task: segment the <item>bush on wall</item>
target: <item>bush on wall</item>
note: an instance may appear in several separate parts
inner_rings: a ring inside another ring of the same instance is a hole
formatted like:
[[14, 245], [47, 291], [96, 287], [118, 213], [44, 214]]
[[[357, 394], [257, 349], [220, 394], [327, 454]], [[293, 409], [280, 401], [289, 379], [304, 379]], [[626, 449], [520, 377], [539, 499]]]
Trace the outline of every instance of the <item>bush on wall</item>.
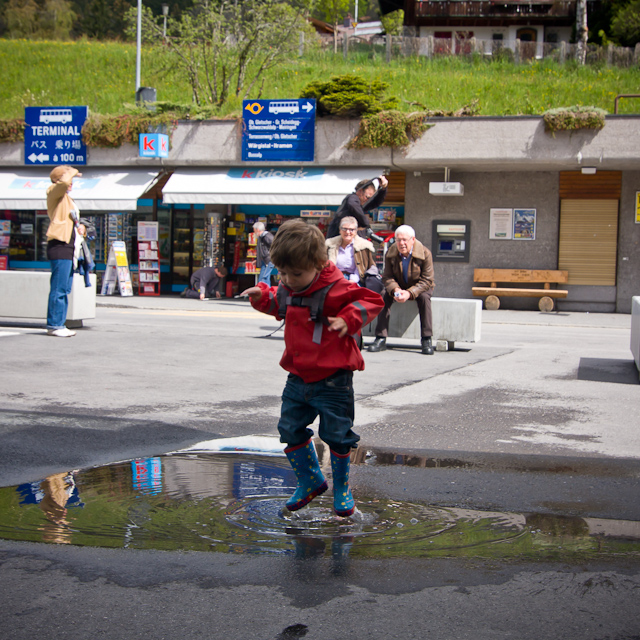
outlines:
[[586, 107], [578, 106], [571, 106], [571, 107], [551, 109], [543, 113], [546, 131], [553, 133], [557, 131], [570, 131], [584, 129], [602, 129], [605, 125], [605, 121], [606, 111], [602, 109], [591, 106]]

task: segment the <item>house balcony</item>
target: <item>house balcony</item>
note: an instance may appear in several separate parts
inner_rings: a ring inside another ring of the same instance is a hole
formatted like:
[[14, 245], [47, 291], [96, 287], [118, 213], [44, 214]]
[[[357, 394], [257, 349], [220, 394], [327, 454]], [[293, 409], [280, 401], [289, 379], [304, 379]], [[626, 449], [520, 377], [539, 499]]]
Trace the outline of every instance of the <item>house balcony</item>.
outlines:
[[466, 19], [522, 19], [559, 20], [575, 17], [577, 0], [561, 0], [538, 2], [519, 0], [430, 0], [417, 0], [415, 4], [415, 16], [419, 19], [457, 19], [461, 18]]

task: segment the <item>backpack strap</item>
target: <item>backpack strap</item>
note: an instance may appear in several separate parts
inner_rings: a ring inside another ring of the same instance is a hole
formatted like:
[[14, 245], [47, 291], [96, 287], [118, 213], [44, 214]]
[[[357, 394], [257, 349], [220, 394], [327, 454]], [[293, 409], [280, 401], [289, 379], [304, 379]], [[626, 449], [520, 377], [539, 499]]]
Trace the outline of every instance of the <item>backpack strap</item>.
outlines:
[[316, 344], [321, 344], [322, 330], [322, 324], [328, 324], [328, 320], [323, 314], [324, 303], [329, 289], [336, 283], [333, 282], [328, 285], [315, 291], [311, 294], [306, 296], [301, 296], [291, 295], [285, 287], [280, 283], [277, 290], [276, 295], [278, 303], [278, 314], [280, 318], [285, 318], [287, 309], [290, 306], [305, 307], [309, 308], [310, 320], [315, 323], [312, 341]]

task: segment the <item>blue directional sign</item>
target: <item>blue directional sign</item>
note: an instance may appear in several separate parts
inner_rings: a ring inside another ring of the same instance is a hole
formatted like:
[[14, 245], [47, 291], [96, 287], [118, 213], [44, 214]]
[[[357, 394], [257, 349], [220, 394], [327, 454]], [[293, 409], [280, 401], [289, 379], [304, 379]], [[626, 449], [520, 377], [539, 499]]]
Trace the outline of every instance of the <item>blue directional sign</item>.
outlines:
[[88, 114], [88, 106], [74, 106], [70, 107], [25, 107], [25, 121], [27, 125], [25, 129], [25, 165], [53, 165], [64, 164], [85, 165], [87, 161], [86, 145], [82, 141], [81, 131]]
[[243, 109], [242, 161], [314, 161], [315, 123], [316, 108], [315, 99], [295, 99], [293, 100], [243, 100]]

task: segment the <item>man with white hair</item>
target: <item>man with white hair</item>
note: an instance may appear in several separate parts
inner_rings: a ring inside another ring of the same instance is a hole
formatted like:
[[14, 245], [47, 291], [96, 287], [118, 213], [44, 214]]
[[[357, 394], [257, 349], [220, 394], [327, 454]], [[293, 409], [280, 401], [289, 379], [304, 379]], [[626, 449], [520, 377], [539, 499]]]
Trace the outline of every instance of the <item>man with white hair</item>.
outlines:
[[273, 242], [274, 238], [273, 234], [265, 230], [265, 226], [263, 222], [258, 221], [253, 226], [253, 230], [257, 237], [256, 258], [256, 266], [260, 269], [259, 282], [264, 282], [267, 286], [271, 286], [271, 275], [275, 267], [271, 261], [270, 254], [270, 248]]
[[416, 239], [414, 229], [408, 225], [400, 225], [395, 232], [395, 242], [386, 253], [384, 271], [382, 278], [385, 289], [384, 298], [385, 307], [378, 317], [374, 342], [368, 347], [368, 351], [377, 352], [385, 350], [391, 306], [394, 302], [403, 303], [413, 300], [417, 301], [421, 325], [421, 345], [423, 354], [433, 355], [431, 299], [432, 292], [435, 287], [432, 254], [421, 242]]

